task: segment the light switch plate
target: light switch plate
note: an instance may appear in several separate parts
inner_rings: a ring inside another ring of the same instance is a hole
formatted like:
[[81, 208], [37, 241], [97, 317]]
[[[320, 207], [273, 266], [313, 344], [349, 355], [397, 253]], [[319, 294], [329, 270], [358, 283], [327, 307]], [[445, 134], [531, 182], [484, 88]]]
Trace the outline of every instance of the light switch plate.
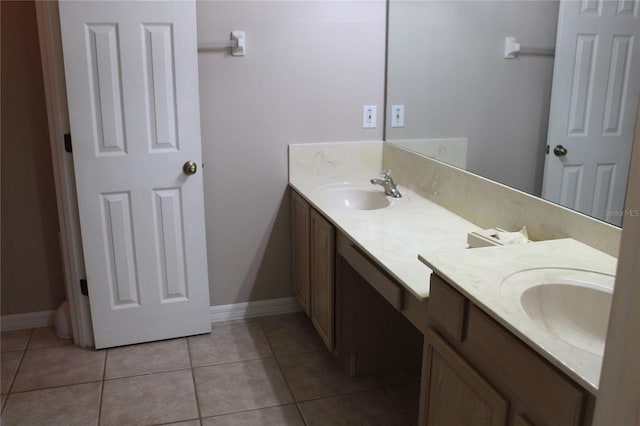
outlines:
[[363, 128], [376, 128], [376, 105], [363, 105]]
[[404, 105], [391, 105], [391, 128], [399, 128], [404, 127]]

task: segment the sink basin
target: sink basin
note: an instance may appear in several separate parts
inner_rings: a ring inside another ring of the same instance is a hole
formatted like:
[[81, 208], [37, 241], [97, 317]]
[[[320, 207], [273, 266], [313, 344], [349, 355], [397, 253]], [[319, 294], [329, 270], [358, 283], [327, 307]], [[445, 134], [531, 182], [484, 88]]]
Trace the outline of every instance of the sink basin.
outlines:
[[392, 204], [389, 197], [387, 197], [381, 189], [372, 186], [371, 188], [352, 185], [336, 185], [321, 189], [321, 195], [323, 202], [331, 207], [355, 210], [375, 210], [388, 207]]
[[599, 355], [603, 354], [607, 330], [608, 320], [612, 297], [612, 293], [601, 288], [594, 288], [568, 284], [546, 284], [532, 287], [522, 292], [521, 303], [528, 316], [558, 338], [587, 351]]
[[532, 322], [541, 330], [573, 346], [596, 355], [603, 356], [612, 297], [614, 276], [593, 271], [559, 268], [541, 268], [522, 271], [512, 274], [501, 283], [500, 292], [503, 296], [512, 298], [515, 305], [523, 312], [526, 319]]

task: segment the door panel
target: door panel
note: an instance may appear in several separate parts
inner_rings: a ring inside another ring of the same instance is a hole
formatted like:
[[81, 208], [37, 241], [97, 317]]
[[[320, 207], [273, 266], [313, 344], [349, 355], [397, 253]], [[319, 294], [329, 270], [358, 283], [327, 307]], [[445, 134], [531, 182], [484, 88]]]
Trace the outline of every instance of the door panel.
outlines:
[[334, 320], [335, 316], [334, 285], [334, 272], [335, 234], [334, 227], [318, 211], [312, 210], [310, 216], [311, 242], [310, 261], [311, 309], [311, 316], [312, 322], [329, 350], [332, 351], [334, 347]]
[[62, 1], [60, 5], [64, 56], [81, 227], [96, 347], [106, 347], [208, 332], [210, 328], [208, 312], [209, 303], [202, 171], [188, 177], [181, 168], [187, 160], [201, 165], [195, 3], [182, 1], [138, 2], [84, 2]]
[[106, 244], [105, 250], [107, 257], [107, 273], [106, 281], [108, 286], [112, 291], [113, 307], [125, 307], [133, 305], [138, 306], [139, 299], [137, 266], [134, 261], [134, 249], [131, 206], [129, 193], [102, 194], [104, 210], [103, 220], [104, 240]]
[[509, 406], [508, 401], [481, 375], [434, 331], [430, 328], [425, 338], [423, 359], [422, 384], [423, 393], [420, 398], [426, 398], [422, 401], [419, 425], [424, 426], [455, 425], [476, 426], [506, 426]]
[[[560, 4], [553, 84], [550, 112], [548, 142], [550, 153], [546, 156], [543, 189], [544, 198], [618, 225], [624, 214], [624, 201], [637, 107], [640, 96], [640, 22], [638, 18], [639, 1], [592, 0], [579, 2], [570, 0], [562, 0]], [[553, 154], [553, 148], [560, 144], [567, 149], [567, 155], [559, 157]]]
[[310, 241], [311, 237], [310, 230], [310, 206], [308, 202], [296, 192], [292, 189], [291, 194], [292, 218], [292, 263], [293, 267], [292, 276], [293, 284], [297, 299], [307, 315], [311, 316], [311, 295], [310, 272]]
[[157, 261], [160, 274], [160, 280], [163, 292], [162, 302], [187, 298], [187, 278], [185, 268], [185, 255], [183, 247], [183, 223], [181, 212], [182, 205], [180, 188], [154, 191], [154, 217], [157, 227]]

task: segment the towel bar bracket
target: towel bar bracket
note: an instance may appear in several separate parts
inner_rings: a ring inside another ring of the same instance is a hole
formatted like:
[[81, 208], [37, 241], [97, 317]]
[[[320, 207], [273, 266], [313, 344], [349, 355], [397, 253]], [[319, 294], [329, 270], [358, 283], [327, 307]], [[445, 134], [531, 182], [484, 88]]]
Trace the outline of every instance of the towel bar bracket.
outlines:
[[214, 41], [200, 44], [198, 47], [198, 52], [206, 52], [230, 48], [232, 56], [246, 56], [246, 35], [245, 31], [231, 31], [230, 40], [218, 41]]
[[513, 59], [517, 58], [519, 54], [525, 54], [545, 56], [555, 56], [555, 47], [540, 47], [524, 46], [517, 42], [516, 37], [505, 37], [504, 59]]

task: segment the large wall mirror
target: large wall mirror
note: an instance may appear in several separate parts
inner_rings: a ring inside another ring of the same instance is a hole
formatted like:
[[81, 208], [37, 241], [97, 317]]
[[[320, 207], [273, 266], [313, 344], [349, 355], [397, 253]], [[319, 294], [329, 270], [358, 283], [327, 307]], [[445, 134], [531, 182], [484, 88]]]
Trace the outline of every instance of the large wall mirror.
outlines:
[[[469, 171], [615, 224], [620, 225], [624, 209], [624, 198], [640, 91], [640, 0], [485, 1], [433, 0], [389, 0], [388, 35], [387, 94], [385, 140], [463, 168]], [[506, 37], [513, 37], [519, 46], [507, 45]]]

